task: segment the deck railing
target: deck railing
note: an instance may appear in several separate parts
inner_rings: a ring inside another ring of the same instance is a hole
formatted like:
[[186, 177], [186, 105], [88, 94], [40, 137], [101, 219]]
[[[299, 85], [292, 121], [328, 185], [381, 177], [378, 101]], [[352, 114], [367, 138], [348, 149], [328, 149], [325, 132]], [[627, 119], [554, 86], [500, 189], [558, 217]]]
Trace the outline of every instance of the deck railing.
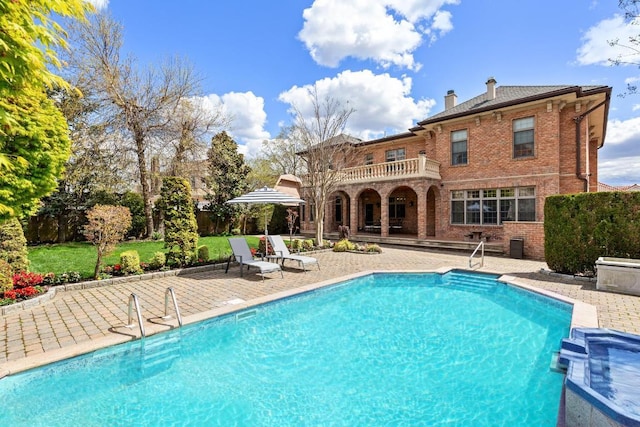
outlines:
[[418, 158], [407, 159], [398, 161], [359, 166], [350, 168], [346, 168], [340, 171], [340, 182], [360, 182], [373, 181], [392, 180], [402, 178], [426, 178], [441, 179], [439, 171], [440, 163], [426, 158], [426, 156], [421, 154]]

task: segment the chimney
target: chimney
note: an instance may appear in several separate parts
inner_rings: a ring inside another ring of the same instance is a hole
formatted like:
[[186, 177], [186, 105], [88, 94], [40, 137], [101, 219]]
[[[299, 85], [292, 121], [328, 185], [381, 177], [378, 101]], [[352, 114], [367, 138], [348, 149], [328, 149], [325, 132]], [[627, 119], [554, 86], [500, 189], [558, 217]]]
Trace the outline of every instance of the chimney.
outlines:
[[454, 91], [455, 90], [448, 90], [446, 95], [445, 98], [445, 110], [448, 110], [456, 106], [457, 100], [457, 96]]
[[495, 87], [496, 81], [493, 77], [489, 77], [486, 83], [487, 87], [487, 100], [492, 100], [496, 98], [496, 89]]

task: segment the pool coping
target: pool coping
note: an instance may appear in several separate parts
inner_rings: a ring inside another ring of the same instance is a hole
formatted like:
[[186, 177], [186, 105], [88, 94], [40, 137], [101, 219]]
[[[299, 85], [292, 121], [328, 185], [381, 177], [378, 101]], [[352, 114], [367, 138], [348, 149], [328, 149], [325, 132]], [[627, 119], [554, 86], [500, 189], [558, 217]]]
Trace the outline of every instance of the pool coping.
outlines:
[[[463, 269], [452, 267], [444, 267], [436, 269], [406, 270], [367, 270], [267, 295], [249, 300], [228, 300], [224, 306], [183, 317], [183, 326], [244, 310], [256, 306], [282, 299], [310, 292], [342, 282], [373, 274], [424, 273], [432, 273], [445, 274], [453, 270], [486, 274], [494, 274], [498, 276], [498, 281], [513, 286], [569, 304], [573, 306], [572, 312], [571, 329], [578, 328], [598, 328], [598, 314], [595, 306], [539, 288], [527, 284], [514, 276], [486, 271], [479, 272], [474, 270]], [[111, 346], [137, 340], [141, 338], [138, 328], [131, 329], [124, 325], [115, 326], [110, 329], [113, 334], [108, 336], [16, 360], [6, 362], [0, 370], [0, 379], [10, 375], [86, 354]], [[145, 323], [146, 337], [178, 328], [177, 320], [172, 319], [170, 324]]]

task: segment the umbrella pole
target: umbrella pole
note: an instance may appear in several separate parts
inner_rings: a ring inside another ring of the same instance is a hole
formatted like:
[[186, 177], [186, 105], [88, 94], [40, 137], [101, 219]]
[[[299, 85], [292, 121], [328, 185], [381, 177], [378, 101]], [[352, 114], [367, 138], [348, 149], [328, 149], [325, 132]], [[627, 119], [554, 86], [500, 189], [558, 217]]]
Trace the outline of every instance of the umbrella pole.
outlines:
[[267, 214], [265, 211], [265, 252], [264, 256], [266, 257], [268, 254], [268, 233]]

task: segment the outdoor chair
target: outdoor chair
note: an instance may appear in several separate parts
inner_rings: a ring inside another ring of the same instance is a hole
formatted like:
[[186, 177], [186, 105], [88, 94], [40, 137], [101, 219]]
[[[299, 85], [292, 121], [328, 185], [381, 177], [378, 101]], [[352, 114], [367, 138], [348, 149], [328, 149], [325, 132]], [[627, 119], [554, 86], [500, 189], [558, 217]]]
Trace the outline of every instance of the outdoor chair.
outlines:
[[229, 238], [228, 240], [233, 253], [228, 259], [225, 273], [228, 272], [230, 261], [233, 256], [240, 265], [240, 272], [242, 278], [244, 265], [247, 265], [247, 271], [251, 266], [259, 269], [263, 282], [264, 280], [264, 273], [268, 273], [278, 271], [280, 271], [282, 278], [284, 277], [282, 270], [279, 264], [254, 259], [246, 239], [241, 237], [239, 238]]
[[271, 257], [275, 257], [277, 259], [281, 259], [283, 267], [285, 260], [293, 260], [298, 261], [299, 265], [301, 265], [304, 271], [306, 272], [306, 266], [309, 265], [315, 264], [318, 266], [318, 270], [320, 270], [320, 266], [318, 260], [315, 258], [307, 256], [297, 255], [291, 254], [284, 241], [280, 235], [269, 235], [268, 238], [274, 253]]

